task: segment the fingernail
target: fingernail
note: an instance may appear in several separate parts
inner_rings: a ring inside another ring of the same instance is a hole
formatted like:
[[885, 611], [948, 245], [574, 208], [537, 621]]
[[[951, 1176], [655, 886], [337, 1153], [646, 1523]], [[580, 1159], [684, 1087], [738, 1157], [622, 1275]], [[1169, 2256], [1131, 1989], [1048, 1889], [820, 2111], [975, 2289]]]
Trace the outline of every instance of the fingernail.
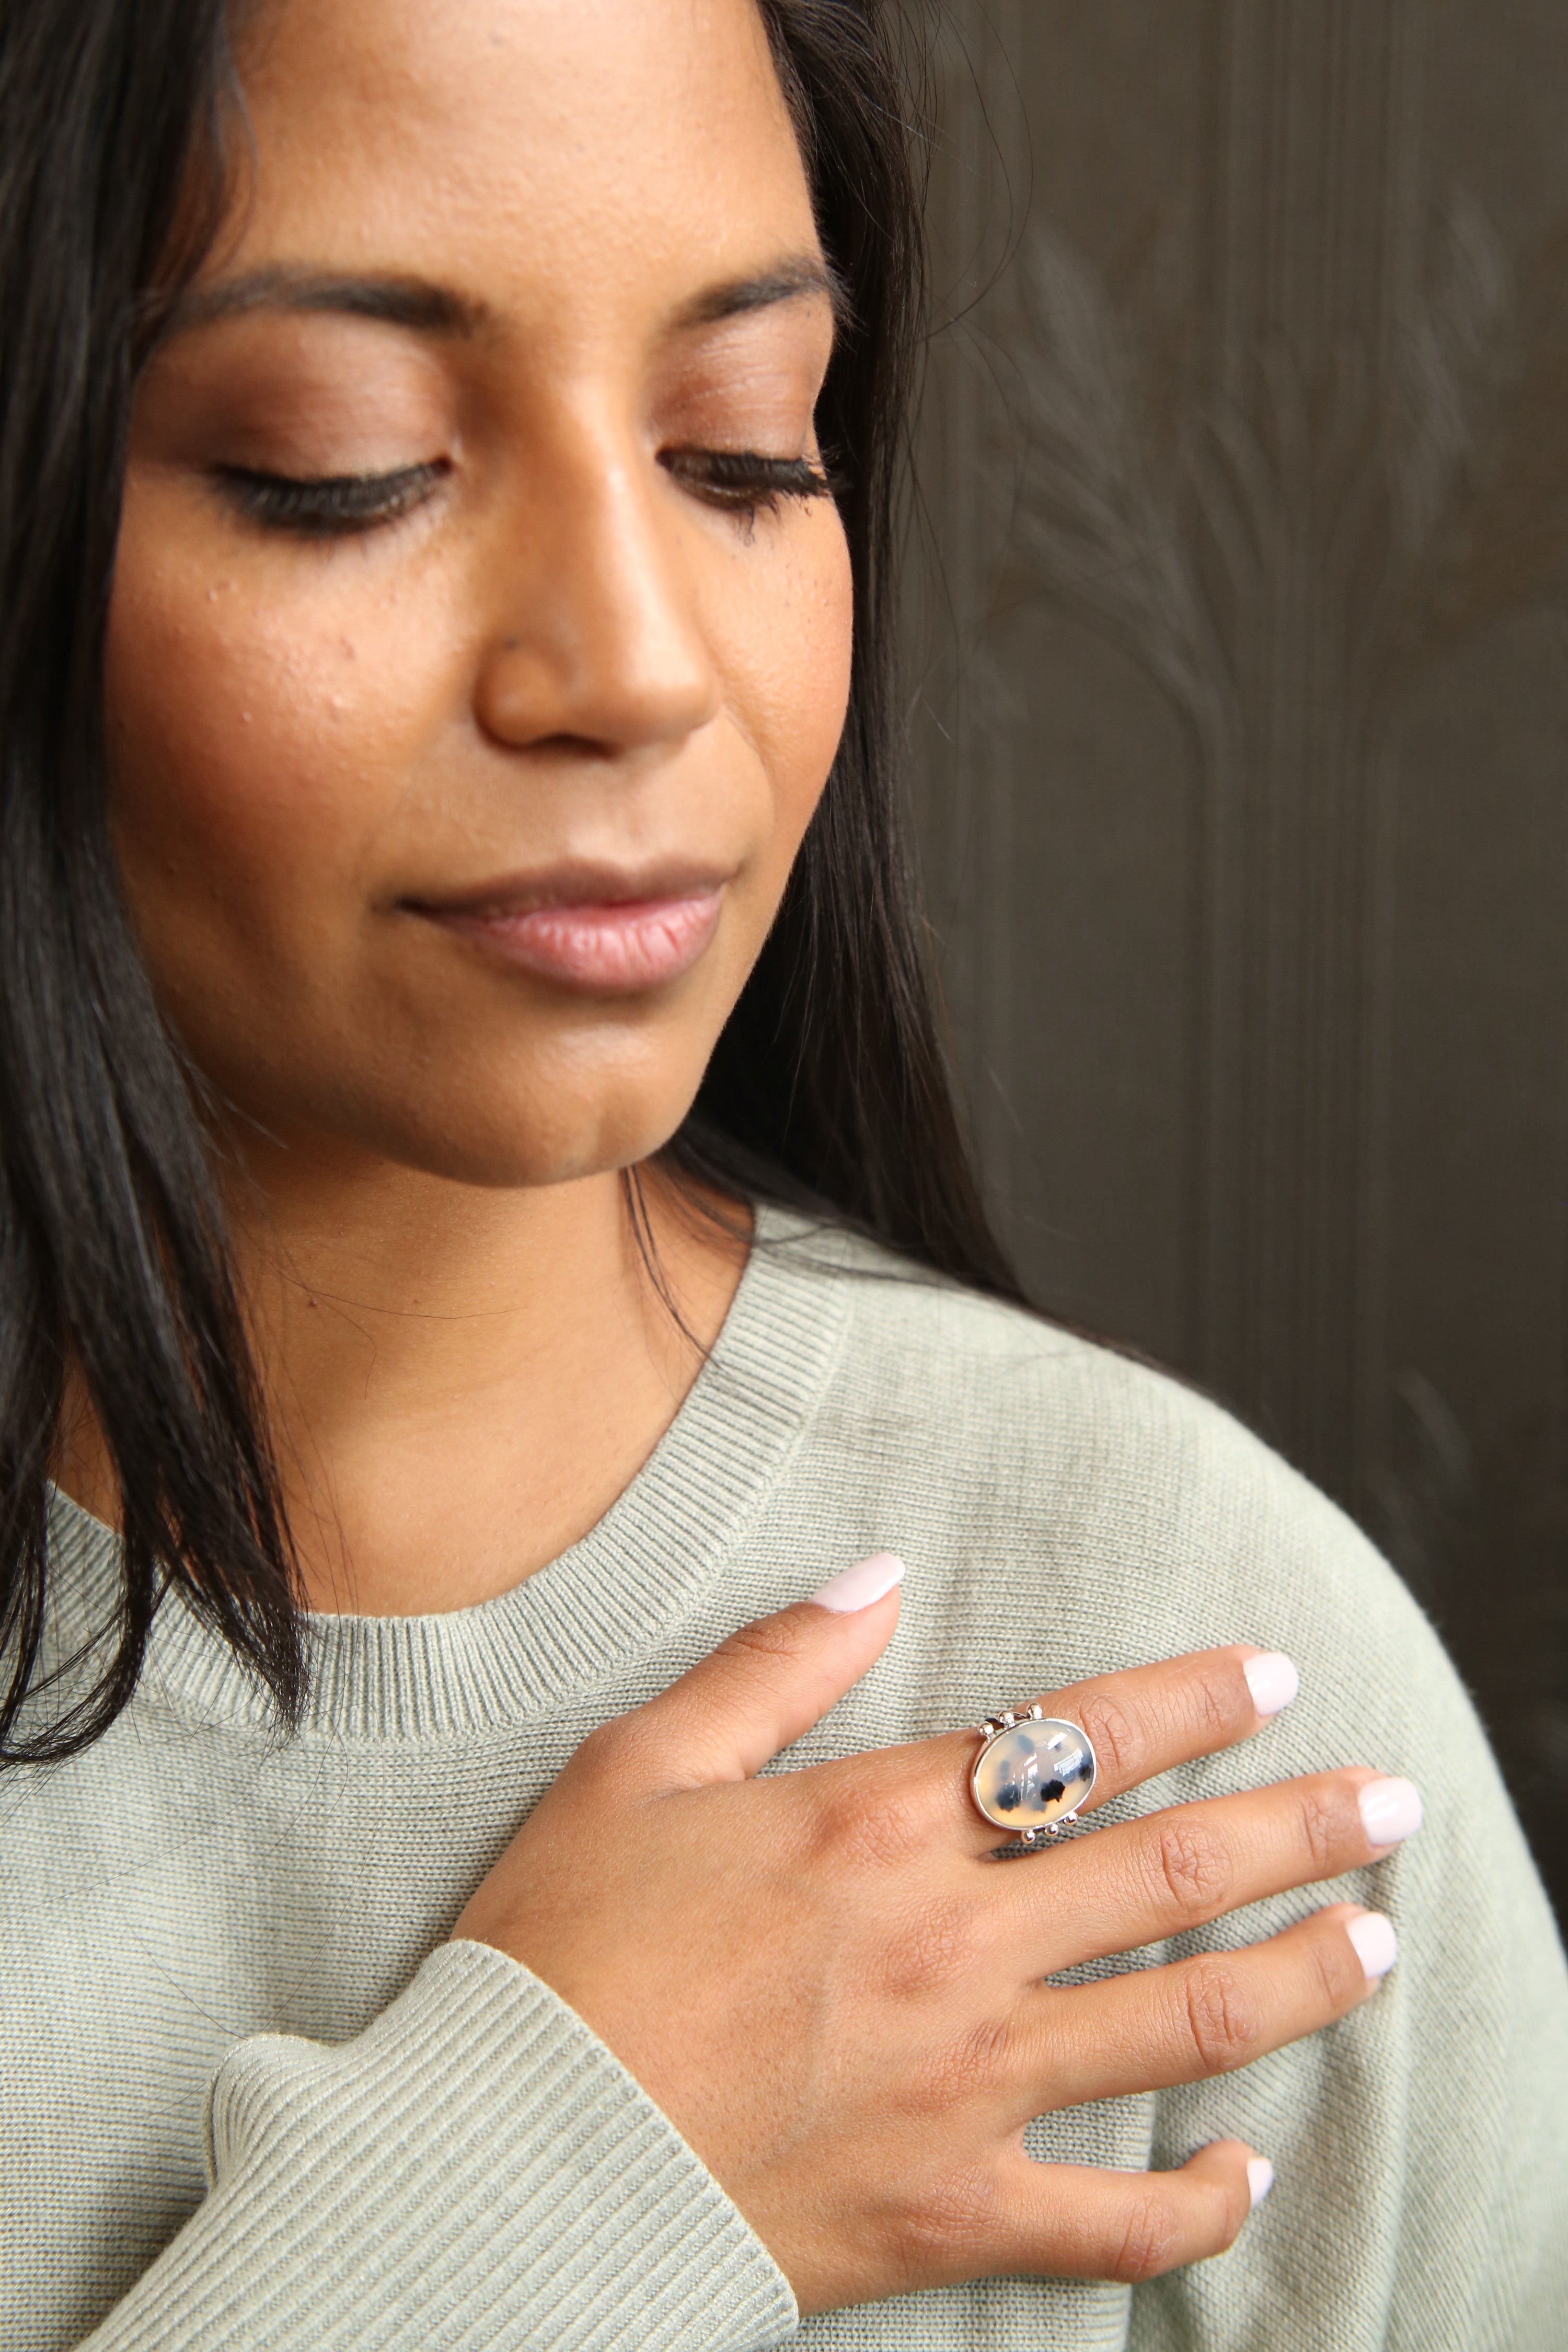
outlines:
[[1256, 2209], [1267, 2197], [1274, 2183], [1275, 2174], [1273, 2166], [1267, 2158], [1256, 2157], [1248, 2160], [1247, 2169], [1252, 2209]]
[[903, 1560], [891, 1553], [882, 1552], [868, 1557], [837, 1575], [807, 1597], [810, 1602], [835, 1613], [851, 1613], [873, 1604], [900, 1581], [905, 1572]]
[[1420, 1792], [1409, 1780], [1387, 1776], [1367, 1783], [1360, 1790], [1358, 1801], [1368, 1843], [1376, 1847], [1392, 1847], [1421, 1829], [1424, 1814]]
[[1300, 1686], [1299, 1672], [1293, 1662], [1285, 1654], [1268, 1653], [1255, 1656], [1245, 1663], [1244, 1671], [1258, 1715], [1265, 1717], [1273, 1717], [1297, 1697]]
[[1392, 1921], [1384, 1915], [1368, 1912], [1351, 1921], [1347, 1927], [1347, 1933], [1362, 1961], [1364, 1973], [1369, 1979], [1380, 1979], [1391, 1969], [1397, 1957], [1397, 1938]]

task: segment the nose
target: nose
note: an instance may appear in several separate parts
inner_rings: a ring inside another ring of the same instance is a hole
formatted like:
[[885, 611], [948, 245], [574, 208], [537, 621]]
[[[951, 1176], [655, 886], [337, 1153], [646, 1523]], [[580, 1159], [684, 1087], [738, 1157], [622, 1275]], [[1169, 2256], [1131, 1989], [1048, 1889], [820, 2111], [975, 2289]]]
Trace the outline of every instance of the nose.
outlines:
[[720, 679], [699, 612], [691, 548], [663, 475], [638, 453], [586, 436], [532, 472], [506, 532], [489, 635], [476, 680], [475, 714], [491, 739], [511, 749], [568, 744], [609, 756], [677, 742], [711, 720], [720, 706]]

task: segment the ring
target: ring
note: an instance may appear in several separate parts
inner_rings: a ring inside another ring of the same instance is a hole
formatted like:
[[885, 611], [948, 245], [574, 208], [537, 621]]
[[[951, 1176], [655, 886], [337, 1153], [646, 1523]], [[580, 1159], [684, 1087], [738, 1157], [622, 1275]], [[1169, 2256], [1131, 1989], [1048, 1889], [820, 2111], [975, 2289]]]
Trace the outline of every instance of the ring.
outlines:
[[1024, 1709], [1001, 1712], [978, 1727], [983, 1741], [970, 1775], [971, 1795], [979, 1812], [988, 1822], [1030, 1844], [1042, 1833], [1054, 1838], [1077, 1814], [1094, 1787], [1098, 1767], [1092, 1743], [1081, 1727], [1068, 1721], [1047, 1717], [1037, 1703]]

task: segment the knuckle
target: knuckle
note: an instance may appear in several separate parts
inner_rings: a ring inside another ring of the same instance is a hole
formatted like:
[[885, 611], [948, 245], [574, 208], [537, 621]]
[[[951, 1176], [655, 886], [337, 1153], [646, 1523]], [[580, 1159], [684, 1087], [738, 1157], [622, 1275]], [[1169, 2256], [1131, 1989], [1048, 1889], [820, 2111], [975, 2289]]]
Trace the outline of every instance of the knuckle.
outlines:
[[1228, 1746], [1241, 1727], [1241, 1678], [1216, 1660], [1184, 1664], [1178, 1675], [1163, 1678], [1141, 1696], [1135, 1714], [1110, 1689], [1094, 1690], [1083, 1698], [1076, 1716], [1093, 1741], [1098, 1758], [1118, 1782], [1129, 1785], [1147, 1777], [1164, 1759]]
[[1183, 1992], [1185, 2026], [1205, 2076], [1230, 2071], [1247, 2063], [1261, 2049], [1261, 2022], [1257, 2005], [1237, 1968], [1222, 1960], [1205, 1960], [1194, 1964], [1186, 1972]]
[[865, 1788], [837, 1775], [819, 1800], [816, 1817], [816, 1844], [832, 1865], [852, 1873], [904, 1866], [929, 1843], [923, 1796], [912, 1787], [879, 1789], [874, 1802], [868, 1802]]
[[1079, 1704], [1076, 1719], [1089, 1737], [1101, 1769], [1118, 1782], [1134, 1782], [1142, 1775], [1148, 1746], [1133, 1717], [1112, 1695], [1100, 1690], [1090, 1694]]
[[898, 2252], [905, 2274], [921, 2284], [939, 2284], [981, 2274], [994, 2254], [998, 2218], [995, 2188], [987, 2172], [973, 2167], [923, 2184], [919, 2198], [906, 2208], [900, 2221]]
[[1228, 1744], [1242, 1724], [1238, 1681], [1245, 1689], [1245, 1679], [1237, 1676], [1233, 1667], [1222, 1667], [1215, 1662], [1208, 1661], [1191, 1668], [1184, 1684], [1190, 1722], [1211, 1748]]
[[783, 1661], [791, 1661], [799, 1654], [801, 1644], [800, 1629], [784, 1618], [768, 1618], [748, 1624], [730, 1633], [712, 1654], [712, 1657], [746, 1666], [758, 1664], [772, 1668]]
[[1015, 2035], [1005, 2018], [993, 2015], [979, 2021], [968, 2029], [954, 2048], [951, 2068], [952, 2092], [959, 2101], [971, 2102], [977, 2087], [984, 2088], [1006, 2080], [1011, 2073], [1015, 2048]]
[[1339, 1849], [1343, 1842], [1343, 1825], [1340, 1810], [1321, 1788], [1310, 1787], [1302, 1791], [1300, 1801], [1300, 1819], [1302, 1839], [1315, 1871], [1329, 1875], [1336, 1864]]
[[1119, 2282], [1134, 2284], [1152, 2280], [1176, 2265], [1182, 2258], [1181, 2235], [1176, 2217], [1168, 2199], [1157, 2193], [1146, 2192], [1135, 2197], [1125, 2216], [1119, 2243], [1113, 2254], [1110, 2275]]
[[646, 1734], [646, 1727], [637, 1720], [641, 1710], [634, 1710], [628, 1716], [609, 1720], [593, 1728], [580, 1743], [573, 1759], [574, 1769], [593, 1782], [621, 1770], [626, 1758]]
[[1162, 1823], [1153, 1838], [1150, 1863], [1157, 1890], [1181, 1924], [1194, 1925], [1205, 1922], [1227, 1908], [1234, 1873], [1224, 1843], [1193, 1816], [1174, 1815]]

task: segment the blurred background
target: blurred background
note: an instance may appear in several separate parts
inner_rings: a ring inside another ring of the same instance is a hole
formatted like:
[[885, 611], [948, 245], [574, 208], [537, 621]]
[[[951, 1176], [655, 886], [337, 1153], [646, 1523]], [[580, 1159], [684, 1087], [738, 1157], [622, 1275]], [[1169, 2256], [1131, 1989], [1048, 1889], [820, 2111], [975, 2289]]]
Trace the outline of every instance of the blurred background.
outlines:
[[1562, 1916], [1568, 1916], [1568, 12], [1559, 0], [910, 0], [932, 47], [939, 131], [931, 193], [937, 319], [922, 423], [909, 676], [924, 858], [963, 1071], [994, 1204], [1039, 1303], [1184, 1371], [1232, 1405], [1368, 1528], [1436, 1619], [1487, 1719]]

